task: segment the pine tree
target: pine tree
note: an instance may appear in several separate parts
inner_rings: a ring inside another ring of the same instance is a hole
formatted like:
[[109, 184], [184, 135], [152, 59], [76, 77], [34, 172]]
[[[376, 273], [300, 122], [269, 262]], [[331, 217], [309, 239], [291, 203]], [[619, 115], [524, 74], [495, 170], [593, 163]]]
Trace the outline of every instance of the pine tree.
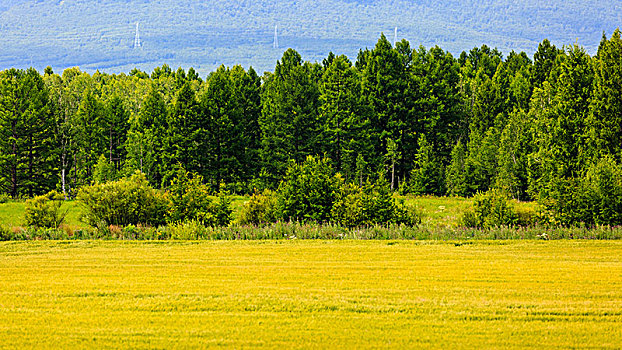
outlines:
[[433, 144], [428, 142], [426, 137], [423, 133], [419, 139], [419, 149], [416, 155], [410, 181], [410, 190], [416, 194], [429, 194], [440, 195], [444, 193], [443, 172], [443, 166], [438, 160], [433, 148]]
[[123, 105], [123, 101], [118, 95], [114, 95], [107, 104], [106, 109], [106, 124], [105, 126], [106, 138], [108, 142], [108, 161], [111, 163], [115, 173], [119, 173], [120, 172], [125, 161], [126, 153], [125, 145], [129, 128], [129, 114]]
[[289, 49], [283, 55], [282, 59], [277, 62], [274, 73], [265, 76], [262, 97], [262, 112], [259, 120], [262, 136], [261, 158], [263, 163], [263, 170], [272, 177], [266, 180], [274, 186], [278, 180], [285, 172], [289, 159], [301, 162], [309, 155], [317, 154], [321, 147], [317, 141], [319, 132], [318, 117], [319, 95], [317, 81], [314, 75], [318, 69], [307, 63], [303, 64], [301, 57], [295, 50]]
[[55, 157], [53, 119], [49, 106], [48, 91], [42, 78], [36, 70], [30, 69], [26, 71], [11, 69], [0, 73], [0, 189], [13, 197], [24, 196], [32, 197], [46, 192], [52, 189], [56, 182], [56, 174], [54, 170]]
[[145, 174], [150, 183], [157, 186], [161, 185], [164, 172], [167, 168], [164, 158], [164, 141], [168, 127], [166, 119], [167, 117], [167, 108], [162, 95], [152, 85], [152, 87], [145, 99], [137, 118], [132, 121], [125, 145], [127, 157], [124, 167], [124, 174], [128, 175], [134, 173], [134, 171], [139, 170]]
[[445, 180], [448, 194], [458, 196], [466, 196], [468, 193], [466, 178], [466, 167], [465, 163], [466, 155], [466, 149], [460, 140], [458, 140], [451, 153], [451, 162], [447, 167]]
[[366, 150], [365, 123], [360, 117], [360, 84], [356, 72], [347, 57], [343, 56], [333, 58], [326, 68], [319, 86], [320, 94], [320, 120], [322, 121], [320, 137], [323, 153], [329, 157], [334, 165], [335, 170], [339, 172], [346, 169], [350, 169], [350, 173], [346, 172], [346, 178], [353, 175], [352, 171], [355, 159], [351, 155], [355, 150], [361, 152]]
[[164, 160], [167, 167], [162, 171], [163, 179], [163, 185], [166, 186], [173, 175], [174, 171], [172, 167], [178, 163], [188, 171], [200, 174], [203, 173], [204, 164], [201, 160], [203, 150], [202, 146], [205, 141], [205, 130], [202, 126], [202, 121], [198, 112], [198, 103], [196, 100], [195, 92], [192, 90], [189, 82], [184, 81], [177, 93], [171, 110], [167, 118], [167, 130], [164, 142]]
[[590, 105], [590, 111], [587, 123], [589, 135], [589, 155], [593, 160], [608, 155], [613, 156], [618, 161], [622, 161], [622, 83], [622, 41], [620, 29], [616, 29], [609, 40], [604, 39], [599, 48], [595, 63], [594, 90], [593, 98]]

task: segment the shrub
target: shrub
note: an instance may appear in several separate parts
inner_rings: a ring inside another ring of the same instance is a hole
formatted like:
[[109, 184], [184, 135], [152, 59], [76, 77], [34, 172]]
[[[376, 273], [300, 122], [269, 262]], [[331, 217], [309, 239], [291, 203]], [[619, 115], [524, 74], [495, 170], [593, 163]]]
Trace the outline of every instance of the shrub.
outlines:
[[11, 198], [10, 196], [5, 193], [0, 193], [0, 204], [5, 203], [7, 203]]
[[286, 219], [306, 221], [326, 222], [329, 220], [332, 208], [338, 191], [343, 181], [339, 176], [333, 174], [333, 170], [328, 159], [316, 159], [315, 157], [309, 156], [306, 161], [300, 164], [294, 162], [290, 163], [284, 179], [279, 187], [277, 204], [279, 218]]
[[362, 203], [363, 197], [363, 191], [359, 186], [346, 183], [342, 185], [331, 210], [331, 217], [333, 221], [347, 227], [355, 227], [363, 225], [365, 217], [363, 213], [363, 207]]
[[179, 165], [169, 188], [171, 194], [172, 206], [168, 220], [170, 222], [198, 221], [207, 226], [228, 226], [231, 221], [231, 202], [223, 190], [219, 195], [219, 199], [217, 203], [213, 203], [209, 196], [209, 187], [203, 183], [202, 176], [188, 172]]
[[13, 235], [13, 234], [10, 228], [3, 225], [0, 225], [0, 241], [9, 241], [12, 239]]
[[335, 201], [331, 212], [332, 220], [341, 225], [348, 227], [355, 227], [367, 225], [386, 224], [403, 224], [411, 226], [421, 223], [421, 216], [414, 207], [405, 206], [404, 202], [396, 203], [395, 199], [390, 191], [388, 183], [381, 177], [378, 183], [373, 183], [367, 182], [363, 188], [352, 184], [346, 184], [342, 185]]
[[498, 189], [493, 188], [483, 193], [478, 193], [474, 198], [474, 207], [463, 214], [461, 221], [463, 226], [470, 227], [474, 227], [487, 228], [506, 225], [515, 225], [518, 216], [513, 206], [506, 193]]
[[208, 230], [200, 221], [194, 220], [188, 220], [181, 222], [171, 223], [167, 228], [169, 232], [170, 238], [176, 240], [195, 240], [204, 239], [208, 238]]
[[29, 226], [44, 228], [52, 228], [57, 229], [63, 222], [67, 213], [68, 212], [61, 213], [60, 209], [63, 203], [64, 196], [55, 191], [51, 191], [44, 195], [37, 196], [32, 199], [27, 200], [25, 204], [25, 216], [26, 224]]
[[84, 219], [87, 223], [101, 227], [111, 225], [117, 225], [122, 226], [131, 224], [135, 225], [139, 224], [160, 225], [164, 223], [170, 204], [168, 196], [164, 193], [153, 189], [149, 184], [144, 174], [137, 172], [129, 178], [123, 178], [117, 181], [83, 187], [78, 194], [77, 199], [81, 201], [86, 208]]
[[221, 227], [223, 226], [227, 226], [231, 223], [232, 219], [232, 215], [231, 200], [226, 191], [222, 190], [221, 191], [218, 196], [218, 200], [215, 204], [214, 209], [214, 216], [216, 221], [216, 225]]
[[277, 201], [276, 194], [272, 191], [266, 189], [261, 193], [256, 190], [249, 200], [245, 203], [240, 212], [238, 220], [240, 224], [245, 225], [253, 224], [254, 225], [269, 223], [276, 221], [276, 205]]
[[590, 226], [599, 225], [622, 225], [622, 167], [609, 157], [605, 157], [589, 167], [584, 175], [579, 178], [556, 178], [551, 181], [548, 198], [540, 198], [540, 202], [557, 223], [568, 225], [578, 225], [582, 223]]

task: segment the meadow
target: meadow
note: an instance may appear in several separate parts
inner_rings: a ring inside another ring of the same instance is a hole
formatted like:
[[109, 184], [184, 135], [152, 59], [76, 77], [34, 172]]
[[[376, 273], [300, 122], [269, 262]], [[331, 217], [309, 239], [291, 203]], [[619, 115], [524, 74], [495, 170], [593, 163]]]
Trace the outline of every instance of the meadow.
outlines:
[[213, 242], [33, 241], [0, 243], [0, 348], [171, 348], [182, 347], [357, 348], [412, 347], [453, 348], [620, 348], [622, 340], [622, 241], [478, 241], [470, 242], [354, 241], [293, 241]]
[[[435, 226], [439, 225], [453, 227], [457, 226], [461, 214], [473, 204], [471, 199], [456, 197], [445, 197], [423, 196], [421, 197], [411, 196], [398, 197], [398, 200], [403, 200], [408, 205], [418, 207], [422, 215], [422, 220], [424, 224]], [[9, 201], [5, 203], [0, 203], [0, 225], [13, 226], [17, 227], [25, 225], [24, 215], [25, 201]], [[61, 211], [67, 212], [65, 223], [75, 229], [87, 227], [85, 223], [81, 222], [80, 217], [84, 209], [78, 201], [66, 201], [61, 208]], [[233, 211], [233, 218], [237, 218], [239, 212], [244, 204], [250, 197], [247, 196], [231, 196], [231, 207]], [[516, 202], [518, 208], [526, 208], [533, 207], [533, 203], [520, 203]], [[217, 200], [217, 197], [212, 197], [213, 202]]]

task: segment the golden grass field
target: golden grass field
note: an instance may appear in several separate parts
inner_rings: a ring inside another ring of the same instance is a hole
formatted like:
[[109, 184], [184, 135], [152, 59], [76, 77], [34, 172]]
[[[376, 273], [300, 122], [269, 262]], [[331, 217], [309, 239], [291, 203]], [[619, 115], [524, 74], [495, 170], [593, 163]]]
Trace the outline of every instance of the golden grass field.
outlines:
[[0, 242], [0, 348], [203, 348], [207, 347], [332, 348], [622, 348], [622, 241], [565, 241], [484, 241], [478, 242], [344, 241], [160, 242], [99, 241], [62, 242], [48, 241]]

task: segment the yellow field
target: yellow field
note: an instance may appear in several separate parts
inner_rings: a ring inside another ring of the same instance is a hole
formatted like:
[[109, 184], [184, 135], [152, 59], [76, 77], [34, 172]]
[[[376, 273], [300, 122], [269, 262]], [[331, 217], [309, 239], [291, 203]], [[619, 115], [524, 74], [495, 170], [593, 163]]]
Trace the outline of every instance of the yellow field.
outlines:
[[0, 348], [158, 348], [215, 347], [238, 348], [261, 346], [277, 348], [382, 348], [386, 347], [479, 348], [560, 348], [579, 347], [622, 348], [622, 241], [494, 241], [465, 244], [436, 242], [336, 241], [226, 242], [45, 242], [0, 242]]

